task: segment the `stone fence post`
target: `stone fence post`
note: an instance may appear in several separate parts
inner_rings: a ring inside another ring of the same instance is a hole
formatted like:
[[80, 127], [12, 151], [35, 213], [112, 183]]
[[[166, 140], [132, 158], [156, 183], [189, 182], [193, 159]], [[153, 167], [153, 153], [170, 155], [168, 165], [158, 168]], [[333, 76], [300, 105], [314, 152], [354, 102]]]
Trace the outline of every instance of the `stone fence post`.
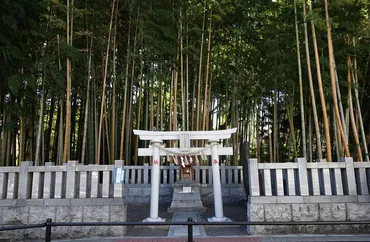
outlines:
[[30, 198], [31, 190], [31, 177], [29, 173], [29, 167], [34, 165], [32, 161], [21, 161], [19, 170], [19, 174], [18, 193], [18, 199], [25, 199]]
[[295, 162], [298, 163], [298, 169], [299, 185], [300, 195], [303, 196], [307, 196], [309, 195], [308, 184], [307, 165], [307, 160], [304, 158], [297, 158], [296, 157]]
[[77, 161], [68, 161], [67, 166], [67, 171], [66, 190], [66, 198], [74, 198], [75, 196], [76, 186], [75, 188], [76, 180], [76, 167]]
[[260, 196], [259, 176], [258, 171], [258, 166], [257, 159], [248, 159], [248, 165], [249, 177], [248, 175], [249, 183], [249, 188], [250, 196]]
[[345, 157], [341, 159], [342, 163], [344, 161], [346, 165], [346, 171], [347, 185], [346, 189], [348, 190], [348, 195], [357, 195], [356, 183], [354, 167], [353, 158], [351, 157]]

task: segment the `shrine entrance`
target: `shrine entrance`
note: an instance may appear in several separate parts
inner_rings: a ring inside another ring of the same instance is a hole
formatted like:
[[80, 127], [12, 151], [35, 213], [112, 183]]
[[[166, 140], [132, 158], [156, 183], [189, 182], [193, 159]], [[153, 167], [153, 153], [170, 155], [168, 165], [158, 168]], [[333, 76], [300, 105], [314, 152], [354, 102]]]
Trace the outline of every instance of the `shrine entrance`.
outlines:
[[[232, 134], [236, 132], [236, 128], [216, 131], [170, 131], [166, 132], [158, 131], [154, 131], [134, 130], [134, 134], [139, 136], [141, 140], [147, 140], [151, 142], [148, 148], [139, 148], [138, 153], [139, 156], [152, 156], [151, 187], [150, 216], [143, 221], [150, 222], [162, 222], [166, 221], [158, 216], [159, 198], [160, 174], [160, 156], [172, 156], [175, 164], [181, 166], [180, 171], [182, 181], [183, 180], [194, 180], [194, 171], [193, 167], [196, 162], [196, 155], [211, 156], [212, 166], [212, 174], [214, 198], [215, 216], [207, 220], [217, 222], [227, 221], [229, 219], [224, 217], [221, 187], [219, 161], [219, 155], [232, 155], [233, 151], [232, 147], [222, 147], [219, 142], [222, 140], [230, 138]], [[166, 148], [163, 142], [166, 140], [179, 140], [179, 148]], [[191, 140], [205, 140], [209, 143], [204, 147], [191, 147]]]

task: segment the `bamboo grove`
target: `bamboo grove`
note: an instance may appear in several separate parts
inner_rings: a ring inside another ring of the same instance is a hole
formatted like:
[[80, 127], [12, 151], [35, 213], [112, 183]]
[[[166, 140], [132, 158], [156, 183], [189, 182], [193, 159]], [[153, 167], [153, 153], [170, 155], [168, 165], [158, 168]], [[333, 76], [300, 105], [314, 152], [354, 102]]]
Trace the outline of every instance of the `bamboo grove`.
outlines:
[[[115, 160], [124, 160], [126, 165], [139, 165], [146, 161], [138, 157], [137, 148], [149, 145], [133, 135], [132, 129], [164, 131], [216, 130], [237, 127], [238, 131], [229, 142], [234, 146], [233, 158], [225, 157], [227, 163], [235, 165], [247, 157], [257, 157], [260, 162], [281, 162], [292, 161], [294, 157], [306, 157], [310, 161], [321, 159], [338, 162], [341, 157], [350, 156], [359, 161], [367, 161], [370, 136], [370, 3], [366, 0], [194, 0], [139, 0], [5, 0], [0, 3], [0, 135], [0, 164], [4, 166], [18, 165], [19, 161], [32, 160], [38, 166], [50, 161], [60, 165], [71, 159], [86, 164], [110, 164]], [[193, 146], [206, 145], [200, 141]], [[175, 142], [165, 146], [177, 146]]]

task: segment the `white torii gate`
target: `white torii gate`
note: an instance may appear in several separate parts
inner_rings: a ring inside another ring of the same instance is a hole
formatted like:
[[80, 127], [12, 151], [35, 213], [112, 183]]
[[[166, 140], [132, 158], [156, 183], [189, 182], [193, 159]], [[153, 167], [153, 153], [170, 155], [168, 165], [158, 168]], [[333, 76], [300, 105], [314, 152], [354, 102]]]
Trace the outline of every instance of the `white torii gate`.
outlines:
[[[160, 177], [160, 156], [165, 156], [169, 154], [198, 154], [201, 152], [205, 155], [211, 155], [212, 165], [213, 183], [215, 216], [208, 219], [209, 221], [218, 222], [228, 221], [228, 218], [224, 217], [219, 166], [219, 155], [232, 155], [233, 151], [232, 147], [223, 147], [219, 145], [219, 141], [221, 140], [230, 138], [232, 133], [236, 133], [236, 128], [216, 131], [169, 131], [165, 132], [159, 131], [155, 131], [133, 130], [134, 134], [139, 136], [141, 140], [149, 140], [150, 142], [149, 148], [138, 148], [138, 156], [152, 156], [151, 187], [150, 217], [144, 220], [148, 222], [161, 222], [166, 221], [158, 216], [159, 195]], [[180, 148], [164, 148], [163, 141], [166, 140], [180, 140]], [[209, 145], [206, 147], [190, 147], [191, 140], [208, 140]]]

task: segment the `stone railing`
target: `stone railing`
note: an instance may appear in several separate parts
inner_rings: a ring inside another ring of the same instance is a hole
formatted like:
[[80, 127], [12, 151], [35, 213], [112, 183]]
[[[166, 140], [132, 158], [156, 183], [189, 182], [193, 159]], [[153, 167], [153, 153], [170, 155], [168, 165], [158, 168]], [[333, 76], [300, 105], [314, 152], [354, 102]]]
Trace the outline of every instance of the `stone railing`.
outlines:
[[[75, 161], [70, 161], [60, 167], [48, 162], [45, 166], [33, 166], [33, 162], [21, 162], [20, 167], [0, 167], [0, 212], [2, 224], [8, 225], [13, 224], [44, 223], [48, 217], [59, 222], [119, 222], [126, 221], [127, 212], [127, 204], [149, 204], [151, 187], [150, 180], [152, 167], [147, 164], [143, 166], [122, 166], [122, 161], [116, 161], [114, 165], [82, 165]], [[225, 203], [235, 203], [245, 197], [243, 185], [242, 167], [222, 165], [220, 169], [222, 188]], [[73, 238], [97, 236], [120, 237], [126, 234], [126, 226], [109, 227], [100, 226], [96, 227], [58, 227], [53, 234], [56, 238]], [[160, 196], [159, 201], [163, 204], [169, 204], [172, 200], [174, 182], [179, 181], [179, 166], [160, 166], [161, 171]], [[211, 166], [195, 166], [195, 179], [199, 184], [203, 203], [213, 203], [212, 174]], [[19, 240], [34, 239], [42, 239], [45, 231], [41, 229], [34, 230], [9, 231], [0, 233], [0, 237]], [[120, 179], [113, 182], [116, 170], [125, 168], [125, 175], [123, 184], [119, 183]]]
[[353, 162], [352, 158], [345, 158], [340, 162], [317, 162], [311, 163], [302, 158], [298, 158], [295, 163], [257, 163], [256, 159], [249, 159], [249, 175], [250, 195], [253, 197], [272, 197], [276, 196], [281, 197], [291, 197], [286, 199], [293, 201], [291, 196], [314, 196], [323, 195], [327, 196], [336, 195], [369, 195], [368, 179], [370, 179], [367, 175], [366, 169], [370, 167], [370, 162]]
[[[49, 199], [72, 198], [120, 198], [125, 197], [125, 193], [132, 195], [137, 195], [137, 189], [150, 187], [150, 177], [152, 167], [147, 164], [143, 166], [122, 166], [122, 161], [116, 161], [114, 165], [83, 165], [79, 164], [75, 161], [71, 161], [59, 167], [47, 162], [45, 166], [33, 166], [33, 162], [21, 162], [20, 167], [0, 167], [0, 200], [15, 199]], [[243, 174], [241, 166], [229, 166], [221, 165], [221, 182], [224, 187], [236, 186], [239, 187], [243, 185]], [[172, 188], [173, 184], [180, 179], [180, 172], [179, 167], [171, 164], [170, 166], [161, 166], [161, 188]], [[195, 180], [199, 183], [201, 187], [212, 187], [212, 170], [210, 166], [195, 166]], [[113, 183], [113, 172], [115, 168], [123, 168], [125, 169], [125, 173], [124, 184]]]
[[[303, 158], [299, 158], [293, 163], [257, 163], [257, 159], [250, 159], [248, 163], [249, 167], [248, 221], [278, 222], [313, 221], [339, 221], [370, 220], [369, 172], [370, 168], [370, 162], [353, 162], [353, 158], [344, 158], [339, 162], [321, 162], [309, 163]], [[296, 226], [249, 226], [249, 233], [369, 233], [368, 227], [361, 226], [304, 226], [298, 225]]]

